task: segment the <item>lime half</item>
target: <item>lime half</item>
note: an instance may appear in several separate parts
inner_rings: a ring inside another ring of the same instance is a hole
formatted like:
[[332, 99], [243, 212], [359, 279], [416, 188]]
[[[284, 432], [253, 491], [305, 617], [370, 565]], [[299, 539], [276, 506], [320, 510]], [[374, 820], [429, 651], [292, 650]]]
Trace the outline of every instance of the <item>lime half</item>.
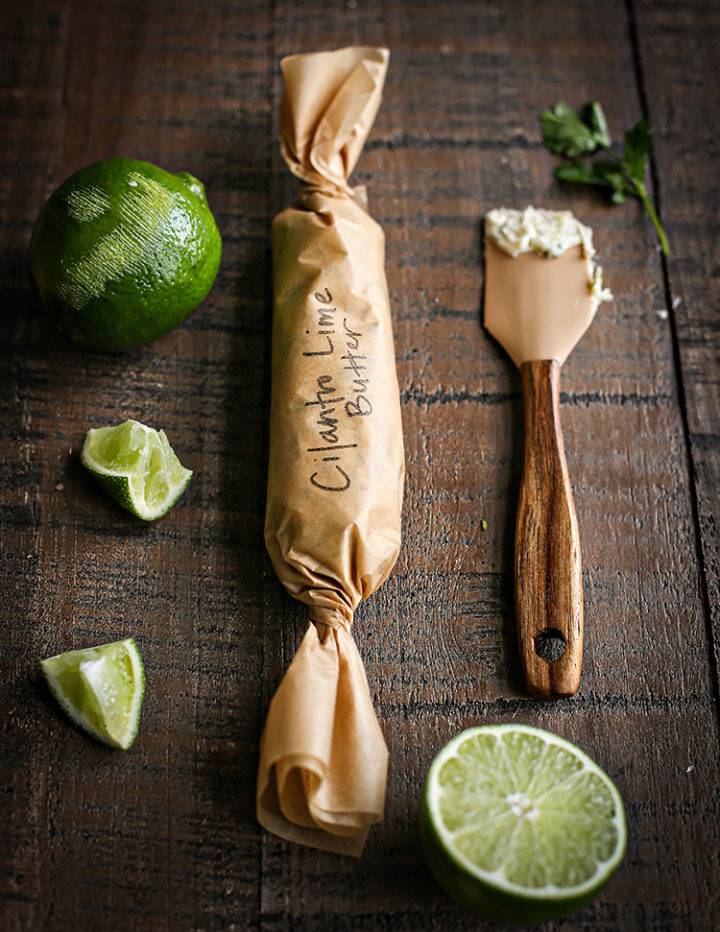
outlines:
[[147, 521], [155, 520], [168, 512], [185, 490], [193, 473], [182, 466], [162, 430], [157, 431], [134, 420], [128, 420], [119, 425], [90, 430], [86, 433], [81, 454], [82, 464], [118, 503], [138, 517]]
[[71, 651], [41, 661], [41, 668], [50, 689], [63, 709], [74, 723], [100, 741], [117, 748], [126, 749], [131, 746], [137, 734], [145, 686], [144, 668], [140, 654], [133, 638], [87, 649]]
[[463, 906], [492, 920], [519, 923], [539, 923], [568, 916], [590, 902], [608, 881], [619, 865], [626, 846], [626, 827], [623, 802], [611, 779], [584, 753], [569, 742], [549, 732], [528, 726], [514, 724], [471, 728], [459, 734], [443, 748], [432, 763], [425, 784], [421, 817], [421, 838], [427, 863], [438, 882]]

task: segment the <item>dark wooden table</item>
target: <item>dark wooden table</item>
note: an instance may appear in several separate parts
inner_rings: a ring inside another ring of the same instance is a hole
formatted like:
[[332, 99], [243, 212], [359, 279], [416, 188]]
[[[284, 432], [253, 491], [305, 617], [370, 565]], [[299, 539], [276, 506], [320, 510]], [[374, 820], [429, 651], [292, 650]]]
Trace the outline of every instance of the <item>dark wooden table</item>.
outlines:
[[[630, 838], [624, 865], [595, 903], [557, 927], [566, 930], [717, 930], [720, 926], [718, 677], [720, 568], [720, 228], [718, 170], [720, 20], [716, 3], [637, 0], [412, 3], [327, 0], [256, 2], [23, 0], [4, 4], [0, 26], [0, 436], [0, 723], [0, 929], [5, 930], [452, 930], [485, 928], [442, 895], [424, 866], [418, 846], [418, 803], [425, 771], [439, 747], [464, 725], [518, 721], [549, 727], [587, 750], [614, 778], [626, 801]], [[373, 214], [385, 228], [407, 458], [403, 550], [391, 580], [357, 614], [355, 632], [391, 757], [386, 815], [358, 861], [291, 845], [261, 831], [254, 818], [254, 782], [264, 712], [305, 628], [305, 613], [277, 584], [262, 541], [267, 438], [271, 297], [270, 220], [297, 192], [276, 147], [281, 55], [354, 43], [388, 45], [392, 55], [384, 102], [354, 180], [368, 185]], [[529, 699], [521, 682], [512, 604], [512, 539], [523, 439], [519, 373], [481, 327], [481, 217], [489, 207], [530, 203], [571, 208], [593, 228], [615, 301], [605, 306], [563, 369], [563, 426], [583, 545], [586, 637], [582, 686], [575, 698], [550, 705]], [[218, 282], [200, 312], [148, 348], [117, 356], [84, 353], [61, 341], [44, 321], [25, 272], [33, 220], [50, 192], [75, 169], [111, 155], [131, 155], [202, 178], [224, 239]], [[656, 129], [650, 184], [668, 230], [671, 256], [661, 258], [652, 227], [636, 202], [613, 208], [594, 192], [561, 187], [551, 178], [556, 159], [541, 147], [537, 114], [560, 99], [577, 106], [592, 97], [604, 103], [615, 138], [644, 115]], [[148, 686], [139, 738], [129, 753], [111, 752], [69, 727], [37, 675], [41, 657], [134, 634], [145, 658]], [[84, 475], [77, 456], [85, 429], [129, 417], [163, 428], [195, 477], [186, 496], [165, 520], [143, 527], [121, 511]]]

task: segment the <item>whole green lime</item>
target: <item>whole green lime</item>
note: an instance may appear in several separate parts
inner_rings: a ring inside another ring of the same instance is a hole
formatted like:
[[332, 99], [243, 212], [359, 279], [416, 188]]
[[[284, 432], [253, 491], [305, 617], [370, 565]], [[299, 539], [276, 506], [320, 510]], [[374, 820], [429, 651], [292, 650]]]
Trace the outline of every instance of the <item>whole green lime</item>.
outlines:
[[65, 181], [50, 197], [37, 219], [30, 245], [30, 269], [46, 314], [64, 334], [80, 344], [99, 350], [121, 351], [149, 343], [172, 329], [198, 307], [212, 287], [220, 264], [221, 239], [201, 182], [188, 173], [172, 174], [147, 162], [126, 158], [110, 158], [82, 168]]

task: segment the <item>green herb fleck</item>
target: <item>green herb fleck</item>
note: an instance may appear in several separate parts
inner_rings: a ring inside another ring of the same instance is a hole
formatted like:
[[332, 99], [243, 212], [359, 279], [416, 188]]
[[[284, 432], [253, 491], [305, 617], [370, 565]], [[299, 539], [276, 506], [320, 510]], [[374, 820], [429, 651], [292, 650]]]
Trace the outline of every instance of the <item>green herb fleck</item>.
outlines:
[[482, 531], [486, 531], [488, 526], [487, 522], [485, 519], [481, 519], [480, 526], [481, 524], [481, 529]]
[[[545, 147], [567, 159], [555, 169], [555, 177], [562, 181], [598, 186], [607, 189], [612, 203], [621, 204], [630, 196], [638, 197], [644, 205], [654, 224], [663, 254], [668, 256], [668, 245], [665, 233], [647, 192], [644, 181], [652, 145], [653, 130], [646, 121], [642, 120], [624, 134], [624, 152], [620, 157], [613, 149], [604, 111], [598, 102], [587, 102], [578, 114], [563, 102], [539, 115]], [[605, 151], [611, 158], [585, 162], [580, 158], [598, 151]]]

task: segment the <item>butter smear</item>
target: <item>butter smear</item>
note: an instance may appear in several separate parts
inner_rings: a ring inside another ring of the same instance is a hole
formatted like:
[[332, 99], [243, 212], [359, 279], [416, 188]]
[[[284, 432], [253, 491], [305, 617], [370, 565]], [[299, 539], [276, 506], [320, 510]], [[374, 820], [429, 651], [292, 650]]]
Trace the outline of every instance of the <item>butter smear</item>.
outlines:
[[611, 291], [602, 285], [602, 269], [594, 259], [595, 253], [592, 238], [592, 230], [583, 224], [569, 211], [555, 211], [528, 206], [523, 210], [504, 208], [493, 209], [485, 215], [485, 234], [502, 250], [514, 258], [524, 253], [533, 252], [549, 258], [556, 258], [572, 247], [581, 246], [584, 256], [588, 259], [590, 275], [589, 283], [594, 312], [601, 302], [611, 301], [613, 297]]

